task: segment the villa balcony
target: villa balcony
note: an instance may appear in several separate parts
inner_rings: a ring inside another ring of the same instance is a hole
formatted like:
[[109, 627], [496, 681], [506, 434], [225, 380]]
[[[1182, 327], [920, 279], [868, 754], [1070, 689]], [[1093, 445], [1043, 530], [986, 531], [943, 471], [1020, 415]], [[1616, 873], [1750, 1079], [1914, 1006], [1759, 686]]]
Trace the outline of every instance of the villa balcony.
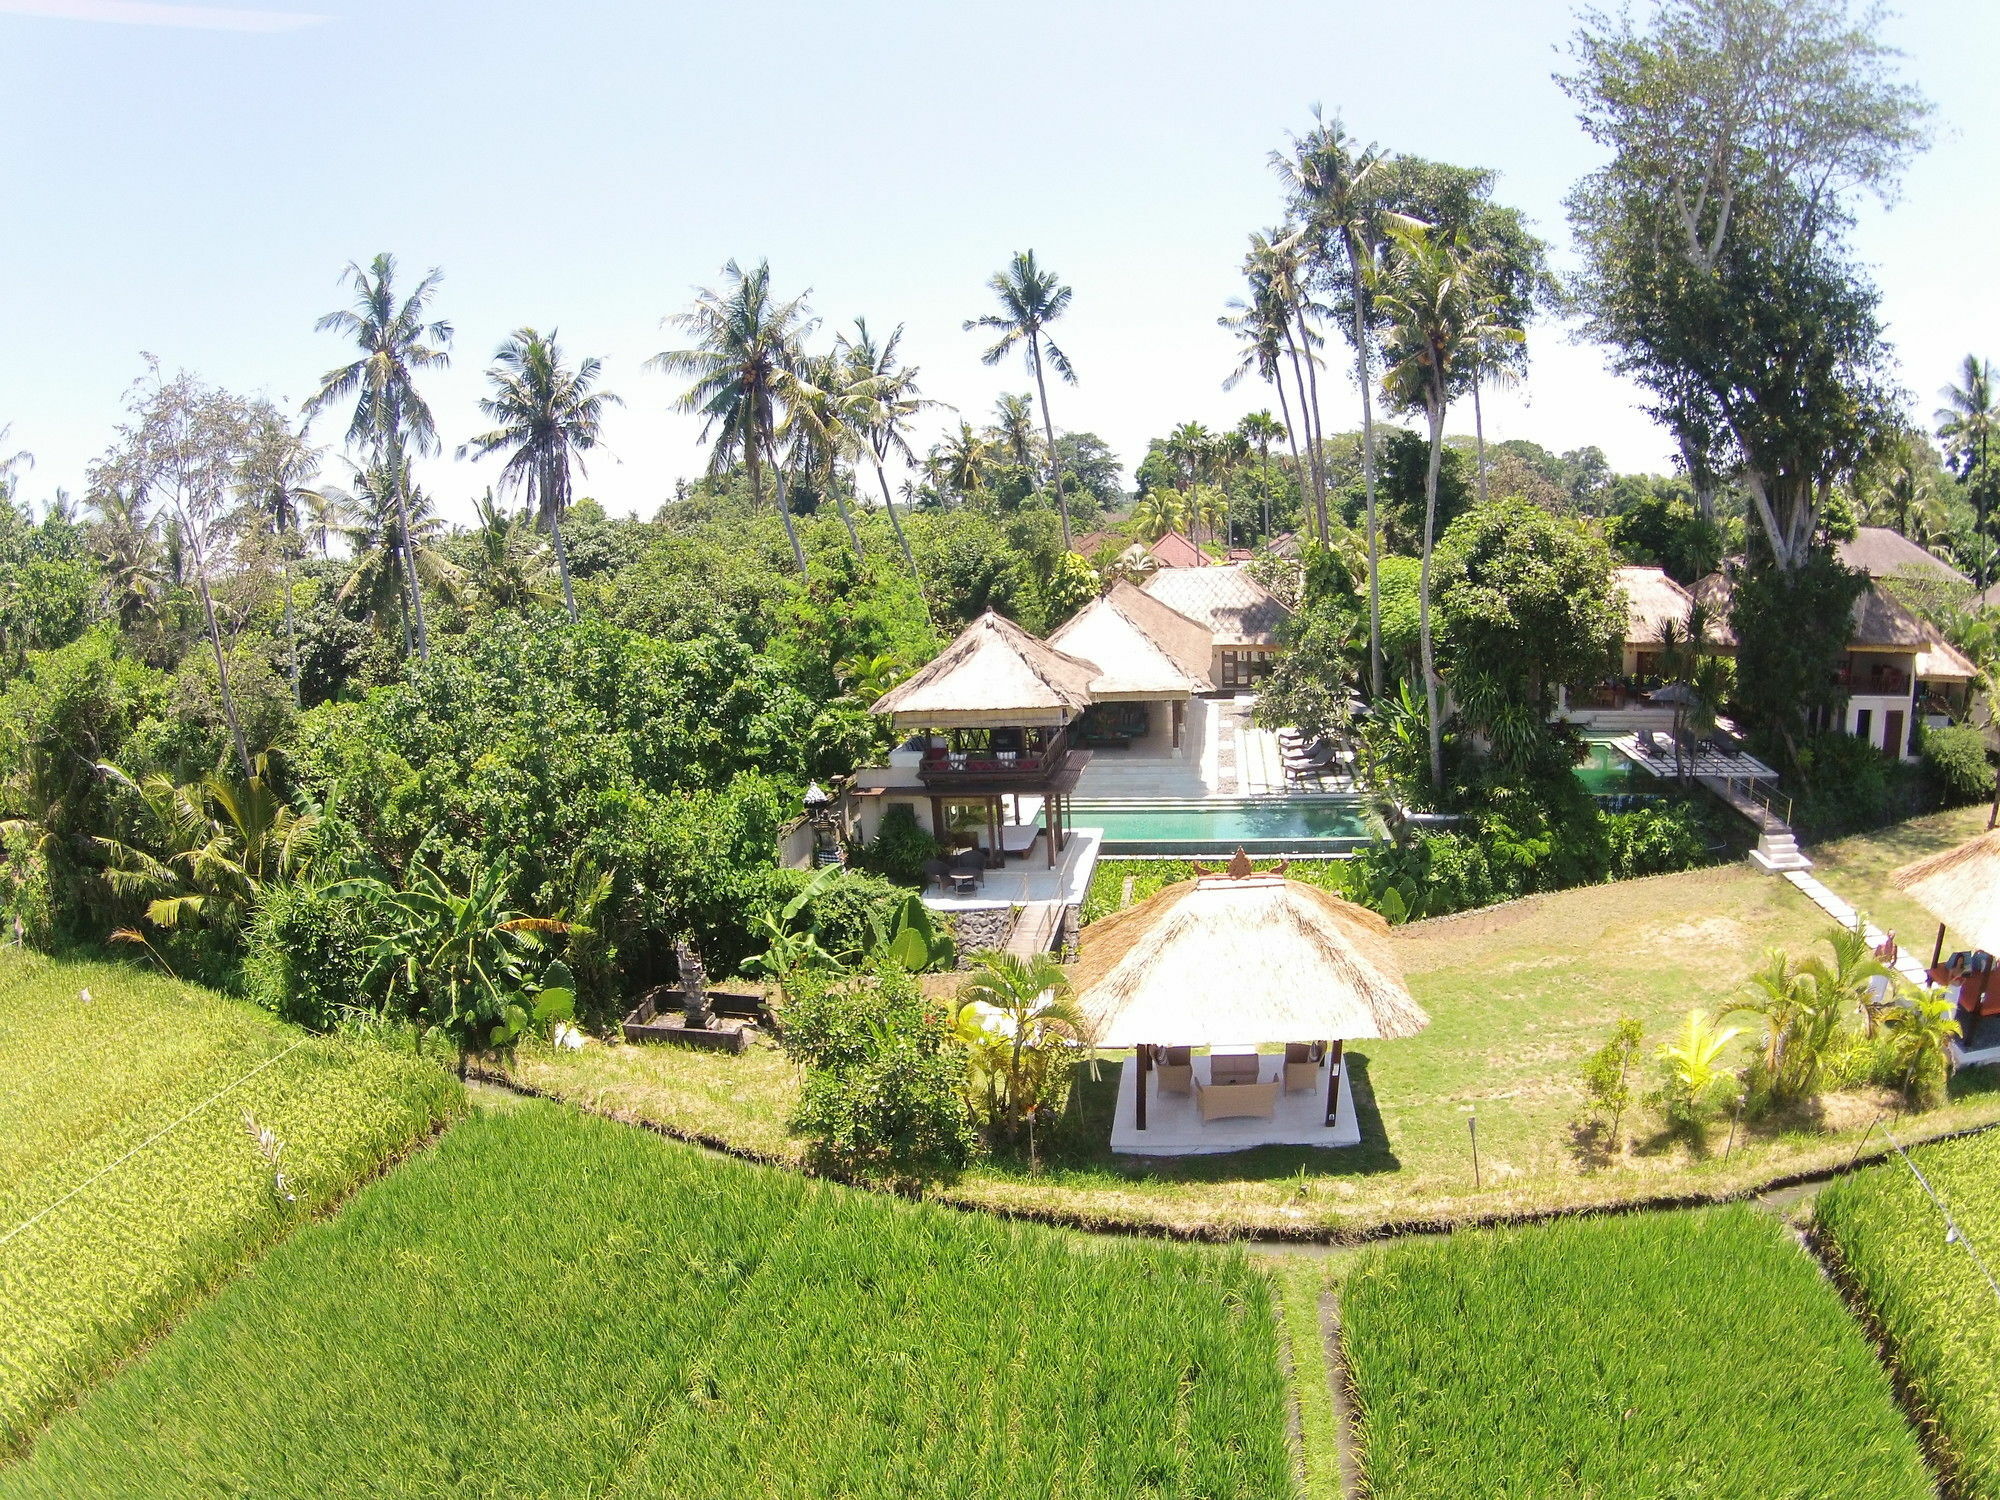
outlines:
[[1067, 766], [1071, 755], [1067, 734], [1056, 734], [1046, 746], [1018, 751], [987, 748], [950, 749], [933, 747], [924, 752], [918, 766], [919, 778], [927, 789], [942, 792], [976, 785], [982, 790], [1017, 787], [1022, 790], [1040, 789]]
[[1909, 694], [1911, 683], [1908, 673], [1893, 667], [1878, 664], [1865, 671], [1844, 666], [1836, 672], [1837, 685], [1850, 693], [1877, 696], [1900, 696]]

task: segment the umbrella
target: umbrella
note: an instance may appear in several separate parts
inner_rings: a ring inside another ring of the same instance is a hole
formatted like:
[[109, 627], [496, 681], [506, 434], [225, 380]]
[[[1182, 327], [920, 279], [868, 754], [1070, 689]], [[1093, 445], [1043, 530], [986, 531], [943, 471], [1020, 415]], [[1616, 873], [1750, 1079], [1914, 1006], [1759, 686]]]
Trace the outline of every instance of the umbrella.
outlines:
[[1692, 688], [1683, 683], [1674, 683], [1646, 694], [1649, 702], [1659, 705], [1677, 707], [1690, 707], [1698, 705], [1702, 700]]

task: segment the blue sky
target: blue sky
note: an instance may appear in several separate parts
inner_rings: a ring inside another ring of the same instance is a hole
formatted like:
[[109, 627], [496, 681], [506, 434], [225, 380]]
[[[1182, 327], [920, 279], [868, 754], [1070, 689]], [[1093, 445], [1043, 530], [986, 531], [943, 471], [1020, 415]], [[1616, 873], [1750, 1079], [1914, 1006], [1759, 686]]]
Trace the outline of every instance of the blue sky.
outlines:
[[[143, 350], [230, 387], [296, 403], [343, 351], [311, 324], [343, 298], [335, 280], [345, 262], [392, 249], [409, 272], [445, 268], [439, 311], [458, 325], [454, 365], [427, 388], [448, 445], [474, 431], [482, 367], [510, 328], [557, 326], [569, 350], [604, 357], [607, 385], [625, 397], [583, 491], [644, 514], [703, 462], [694, 420], [670, 413], [675, 386], [640, 363], [676, 338], [658, 325], [729, 259], [769, 258], [781, 290], [805, 290], [830, 331], [860, 313], [881, 329], [901, 322], [930, 394], [983, 421], [997, 392], [1028, 388], [1019, 365], [986, 370], [962, 320], [988, 310], [983, 281], [1017, 248], [1033, 247], [1077, 292], [1061, 336], [1081, 383], [1051, 392], [1058, 425], [1098, 430], [1130, 464], [1150, 437], [1187, 418], [1219, 425], [1275, 400], [1254, 383], [1222, 391], [1234, 352], [1214, 320], [1238, 287], [1244, 235], [1280, 215], [1265, 155], [1318, 104], [1385, 146], [1500, 171], [1499, 196], [1526, 209], [1563, 254], [1562, 194], [1595, 160], [1551, 74], [1573, 22], [1558, 0], [1450, 0], [1424, 7], [1350, 3], [917, 4], [451, 3], [277, 0], [241, 10], [115, 0], [0, 0], [0, 160], [6, 217], [0, 252], [0, 419], [38, 459], [26, 491], [80, 490], [85, 463], [104, 447]], [[2000, 53], [2000, 6], [1910, 0], [1889, 32], [1940, 109], [1940, 135], [1892, 213], [1869, 212], [1861, 232], [1919, 415], [1968, 349], [2000, 355], [1992, 256], [2000, 226], [1991, 188], [2000, 117], [1989, 82]], [[1620, 467], [1664, 467], [1667, 447], [1593, 351], [1545, 326], [1532, 332], [1529, 384], [1488, 406], [1489, 436], [1529, 436], [1557, 449], [1598, 442]], [[463, 519], [490, 472], [444, 458], [423, 475], [450, 515]], [[1352, 422], [1352, 386], [1327, 382], [1328, 424]]]

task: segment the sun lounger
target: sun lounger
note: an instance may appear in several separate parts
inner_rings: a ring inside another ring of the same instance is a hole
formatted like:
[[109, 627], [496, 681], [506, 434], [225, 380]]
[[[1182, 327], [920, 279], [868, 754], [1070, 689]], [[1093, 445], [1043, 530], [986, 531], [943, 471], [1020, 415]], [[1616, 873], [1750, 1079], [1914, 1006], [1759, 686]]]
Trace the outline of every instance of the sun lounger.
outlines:
[[1039, 825], [1010, 825], [1002, 825], [999, 831], [1001, 848], [1007, 856], [1024, 856], [1032, 847], [1040, 833]]
[[1203, 1084], [1197, 1079], [1193, 1085], [1197, 1108], [1204, 1123], [1231, 1118], [1273, 1118], [1282, 1084], [1277, 1080], [1261, 1083]]

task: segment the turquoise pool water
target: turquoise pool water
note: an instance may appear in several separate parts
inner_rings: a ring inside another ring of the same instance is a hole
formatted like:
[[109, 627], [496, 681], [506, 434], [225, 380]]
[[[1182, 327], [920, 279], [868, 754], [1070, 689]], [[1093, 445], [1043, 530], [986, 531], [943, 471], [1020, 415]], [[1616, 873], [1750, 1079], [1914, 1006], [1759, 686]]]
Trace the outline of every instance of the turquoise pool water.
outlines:
[[1255, 854], [1323, 854], [1343, 852], [1365, 843], [1369, 836], [1358, 798], [1332, 797], [1192, 801], [1077, 801], [1070, 804], [1068, 819], [1072, 827], [1102, 829], [1104, 854], [1174, 854], [1227, 855], [1240, 846]]
[[1661, 791], [1660, 782], [1649, 773], [1639, 768], [1612, 747], [1611, 737], [1586, 738], [1587, 758], [1575, 768], [1575, 774], [1586, 790], [1594, 796], [1620, 796]]

